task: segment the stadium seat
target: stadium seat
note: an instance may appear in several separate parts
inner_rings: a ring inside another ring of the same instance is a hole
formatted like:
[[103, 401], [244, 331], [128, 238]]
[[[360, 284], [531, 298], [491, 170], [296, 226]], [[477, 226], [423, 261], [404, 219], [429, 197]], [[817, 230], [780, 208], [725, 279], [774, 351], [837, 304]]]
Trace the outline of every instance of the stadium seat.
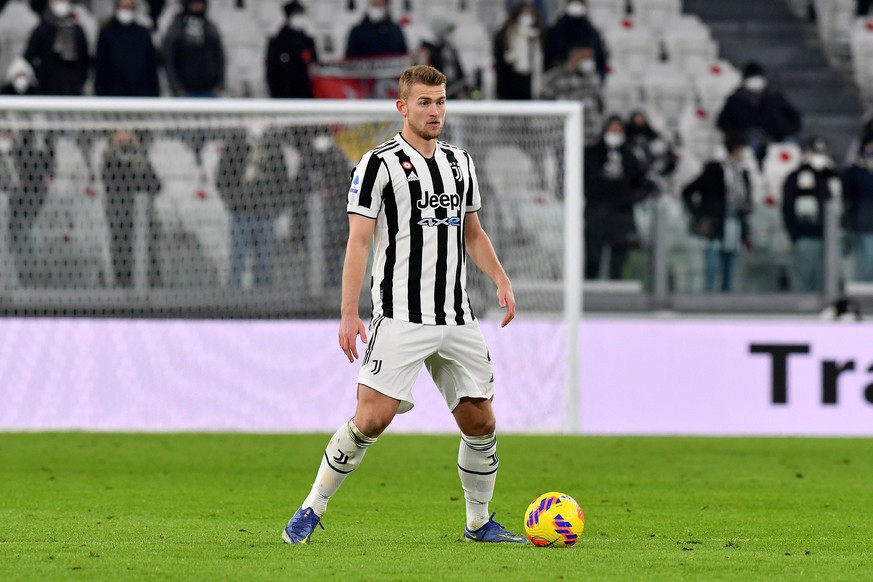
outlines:
[[[547, 191], [541, 184], [534, 160], [521, 147], [514, 145], [501, 145], [490, 148], [484, 157], [483, 176], [498, 195], [501, 230], [507, 239], [506, 243], [517, 248], [506, 256], [512, 267], [506, 266], [526, 278], [541, 278], [554, 279], [560, 275], [563, 249], [562, 206], [552, 191]], [[549, 261], [542, 261], [543, 256], [555, 258]]]
[[850, 40], [855, 16], [856, 0], [815, 0], [818, 36], [825, 48], [827, 54], [840, 58], [848, 56], [850, 48]]
[[639, 25], [647, 28], [657, 37], [661, 38], [671, 27], [674, 21], [680, 17], [682, 10], [682, 0], [634, 0], [633, 5], [634, 13], [634, 18], [638, 21]]
[[677, 130], [680, 117], [687, 104], [694, 100], [694, 93], [689, 84], [687, 75], [672, 65], [651, 65], [644, 74], [642, 88], [645, 102], [648, 108], [657, 112], [663, 117], [671, 141]]
[[626, 13], [624, 2], [613, 0], [588, 0], [588, 17], [595, 26], [601, 29], [614, 27], [620, 24]]
[[873, 98], [873, 17], [863, 17], [856, 20], [852, 28], [850, 43], [853, 75], [855, 82], [859, 88], [863, 100], [870, 102]]
[[642, 107], [644, 103], [640, 76], [614, 67], [607, 76], [603, 88], [603, 98], [606, 109], [605, 114], [615, 113], [624, 117], [635, 109]]
[[734, 92], [741, 84], [742, 76], [735, 66], [728, 61], [721, 59], [698, 68], [694, 68], [688, 71], [693, 81], [695, 89], [701, 104], [706, 110], [713, 112], [717, 116], [728, 96]]
[[638, 25], [636, 21], [629, 18], [624, 18], [619, 25], [602, 29], [610, 58], [610, 65], [630, 73], [642, 73], [653, 63], [659, 61], [660, 55], [660, 46], [650, 31]]
[[103, 198], [92, 182], [86, 158], [74, 138], [60, 138], [55, 143], [55, 167], [54, 178], [49, 184], [46, 199], [30, 231], [35, 266], [34, 283], [40, 286], [55, 288], [95, 288], [105, 284], [112, 285], [114, 277], [109, 248], [109, 236]]
[[769, 197], [777, 202], [781, 202], [784, 182], [790, 173], [797, 169], [801, 162], [801, 150], [797, 143], [772, 143], [768, 145], [762, 164], [762, 170], [764, 181], [764, 193], [765, 199]]
[[716, 119], [718, 112], [708, 109], [698, 102], [687, 102], [679, 118], [677, 134], [679, 143], [682, 147], [684, 157], [691, 155], [699, 159], [708, 159], [713, 155], [715, 148], [722, 142], [722, 136], [716, 125]]
[[229, 218], [224, 203], [213, 186], [208, 183], [193, 151], [178, 138], [161, 138], [154, 141], [149, 150], [149, 157], [158, 174], [162, 184], [161, 192], [155, 199], [155, 211], [162, 228], [157, 250], [164, 286], [178, 288], [195, 288], [225, 284], [229, 267]]
[[663, 40], [668, 59], [673, 64], [679, 68], [688, 71], [698, 69], [714, 61], [718, 55], [718, 44], [713, 38], [708, 27], [695, 17], [685, 15], [672, 21], [669, 29], [665, 32]]

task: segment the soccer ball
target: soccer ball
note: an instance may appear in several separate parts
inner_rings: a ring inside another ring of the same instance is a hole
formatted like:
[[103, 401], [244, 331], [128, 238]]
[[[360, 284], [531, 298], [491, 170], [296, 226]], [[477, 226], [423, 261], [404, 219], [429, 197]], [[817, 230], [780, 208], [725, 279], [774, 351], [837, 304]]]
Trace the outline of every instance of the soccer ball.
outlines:
[[537, 546], [570, 547], [576, 543], [584, 528], [584, 516], [582, 508], [573, 498], [565, 494], [557, 492], [548, 492], [536, 498], [527, 508], [524, 518], [524, 529], [529, 540]]

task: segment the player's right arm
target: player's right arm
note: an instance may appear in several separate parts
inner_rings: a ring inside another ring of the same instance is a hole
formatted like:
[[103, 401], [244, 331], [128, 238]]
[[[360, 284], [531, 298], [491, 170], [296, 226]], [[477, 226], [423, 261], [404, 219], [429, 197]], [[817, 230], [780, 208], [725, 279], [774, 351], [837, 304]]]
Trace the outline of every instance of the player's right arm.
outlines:
[[351, 363], [359, 357], [357, 349], [356, 339], [359, 334], [363, 342], [367, 343], [366, 328], [359, 314], [359, 298], [368, 260], [370, 242], [375, 230], [376, 220], [356, 214], [349, 214], [349, 234], [343, 270], [342, 287], [341, 319], [339, 333], [339, 345]]

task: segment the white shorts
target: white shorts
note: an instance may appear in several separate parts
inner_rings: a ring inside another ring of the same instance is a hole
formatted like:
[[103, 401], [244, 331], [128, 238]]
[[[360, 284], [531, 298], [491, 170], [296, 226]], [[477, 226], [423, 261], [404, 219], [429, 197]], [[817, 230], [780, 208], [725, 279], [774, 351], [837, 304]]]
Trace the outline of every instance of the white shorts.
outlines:
[[494, 393], [494, 377], [489, 353], [477, 321], [458, 326], [417, 324], [377, 315], [370, 324], [369, 342], [364, 355], [358, 378], [359, 383], [400, 401], [398, 413], [408, 412], [414, 405], [412, 389], [424, 363], [450, 410], [454, 410], [462, 397], [490, 399]]

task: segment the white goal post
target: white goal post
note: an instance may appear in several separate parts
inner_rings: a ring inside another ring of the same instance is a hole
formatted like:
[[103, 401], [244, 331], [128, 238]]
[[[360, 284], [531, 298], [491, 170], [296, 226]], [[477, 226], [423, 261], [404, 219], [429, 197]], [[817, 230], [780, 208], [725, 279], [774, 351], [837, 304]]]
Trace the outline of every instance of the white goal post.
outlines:
[[[160, 317], [294, 317], [322, 311], [306, 309], [306, 301], [332, 306], [339, 296], [326, 257], [339, 242], [322, 217], [336, 210], [327, 199], [309, 195], [305, 202], [307, 238], [271, 248], [270, 284], [259, 287], [257, 253], [234, 264], [236, 218], [227, 218], [234, 205], [246, 216], [245, 200], [230, 200], [219, 182], [228, 174], [221, 166], [231, 147], [229, 134], [240, 130], [243, 145], [271, 130], [283, 152], [283, 188], [315, 188], [320, 174], [337, 172], [317, 166], [312, 155], [313, 131], [331, 142], [327, 145], [344, 153], [350, 170], [354, 157], [399, 130], [399, 116], [392, 101], [185, 99], [112, 99], [29, 97], [0, 98], [0, 138], [9, 134], [23, 143], [38, 135], [48, 145], [52, 179], [41, 206], [25, 225], [10, 235], [10, 220], [21, 202], [14, 192], [27, 179], [20, 171], [13, 186], [0, 184], [1, 270], [19, 272], [0, 281], [0, 301], [5, 314], [66, 314], [70, 305], [79, 309], [73, 314]], [[579, 335], [582, 307], [583, 221], [583, 111], [580, 103], [558, 102], [450, 101], [444, 139], [472, 152], [483, 191], [483, 221], [512, 280], [519, 300], [521, 318], [539, 317], [564, 321], [564, 330], [565, 432], [577, 432], [580, 404]], [[162, 186], [148, 197], [138, 194], [133, 211], [127, 287], [112, 238], [116, 236], [103, 214], [111, 202], [103, 157], [124, 127], [138, 133]], [[63, 274], [39, 272], [25, 280], [27, 266], [13, 260], [15, 253], [58, 252], [51, 247], [56, 236], [82, 241], [75, 251], [62, 247], [62, 253], [94, 253], [93, 259], [72, 254], [57, 263]], [[75, 193], [55, 191], [79, 178], [85, 182], [92, 208], [70, 220], [74, 233], [57, 235], [56, 212], [68, 217]], [[279, 239], [301, 211], [290, 212], [278, 208], [270, 233]], [[186, 171], [204, 204], [200, 212], [194, 191], [170, 191], [170, 184], [185, 183]], [[158, 262], [164, 273], [159, 282], [151, 280], [150, 265]], [[15, 250], [19, 238], [38, 249]], [[64, 151], [82, 152], [65, 162]], [[300, 303], [299, 311], [280, 307]], [[58, 177], [65, 172], [71, 173], [67, 182]], [[309, 171], [305, 187], [299, 178]], [[94, 277], [82, 275], [93, 267]]]

